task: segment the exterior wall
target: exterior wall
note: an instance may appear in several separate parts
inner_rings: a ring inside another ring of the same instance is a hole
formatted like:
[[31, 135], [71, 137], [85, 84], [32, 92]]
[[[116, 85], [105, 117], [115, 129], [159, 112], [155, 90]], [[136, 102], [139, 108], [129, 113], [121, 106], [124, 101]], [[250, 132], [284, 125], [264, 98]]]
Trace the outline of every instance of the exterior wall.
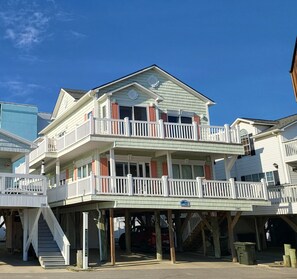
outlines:
[[[193, 112], [199, 115], [203, 114], [208, 117], [208, 109], [205, 103], [183, 89], [170, 80], [161, 75], [155, 70], [150, 70], [117, 83], [99, 90], [101, 94], [105, 93], [110, 92], [133, 82], [137, 82], [138, 83], [162, 97], [164, 100], [158, 104], [159, 110], [174, 110], [178, 111], [180, 110], [188, 112]], [[156, 88], [152, 88], [149, 84], [147, 80], [151, 75], [155, 75], [160, 82]], [[202, 124], [207, 124], [205, 120], [202, 120]]]
[[94, 102], [90, 99], [87, 103], [78, 109], [67, 118], [66, 120], [62, 121], [54, 128], [47, 134], [49, 138], [53, 137], [57, 137], [60, 133], [67, 132], [74, 130], [76, 126], [78, 126], [84, 123], [86, 119], [86, 115], [90, 112], [92, 112], [94, 108]]
[[12, 165], [10, 159], [2, 158], [0, 158], [0, 173], [11, 173], [12, 171]]
[[[286, 177], [286, 167], [283, 161], [281, 150], [280, 142], [279, 136], [270, 136], [268, 137], [254, 140], [254, 146], [256, 154], [253, 156], [244, 156], [239, 159], [237, 159], [231, 171], [231, 177], [235, 178], [239, 181], [241, 180], [241, 176], [259, 173], [266, 172], [274, 171], [278, 170], [280, 182], [282, 184], [286, 183], [290, 183]], [[224, 159], [216, 162], [215, 166], [216, 178], [219, 179], [224, 179], [227, 177], [225, 176]], [[240, 129], [246, 129], [249, 133], [253, 131], [254, 127], [251, 125], [243, 124], [242, 126], [240, 123]], [[273, 165], [274, 164], [279, 165], [277, 170]]]
[[61, 101], [61, 104], [57, 113], [56, 118], [58, 118], [60, 116], [67, 110], [75, 104], [75, 100], [70, 94], [66, 93], [65, 92]]
[[286, 140], [288, 140], [293, 139], [297, 137], [297, 123], [294, 123], [296, 124], [290, 126], [286, 128], [284, 132], [282, 134], [284, 142]]
[[14, 134], [20, 136], [25, 139], [33, 141], [37, 136], [37, 113], [38, 111], [36, 106], [26, 105], [7, 103], [0, 103], [1, 110], [0, 111], [0, 127], [5, 130]]

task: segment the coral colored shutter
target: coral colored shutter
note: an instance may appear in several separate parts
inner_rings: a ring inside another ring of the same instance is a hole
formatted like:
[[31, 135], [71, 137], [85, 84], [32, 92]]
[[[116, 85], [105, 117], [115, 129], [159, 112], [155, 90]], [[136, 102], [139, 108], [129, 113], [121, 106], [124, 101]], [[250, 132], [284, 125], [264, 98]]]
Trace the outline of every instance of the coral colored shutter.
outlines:
[[[156, 122], [156, 112], [155, 107], [151, 106], [150, 108], [149, 106], [149, 121], [152, 122]], [[156, 127], [155, 125], [151, 125], [150, 128], [150, 132], [153, 137], [157, 136], [156, 135]]]
[[87, 119], [87, 114], [84, 114], [84, 121], [88, 120]]
[[103, 176], [108, 176], [108, 162], [107, 158], [100, 158], [100, 175]]
[[95, 174], [96, 166], [95, 162], [96, 161], [92, 160], [92, 173]]
[[149, 108], [149, 121], [152, 122], [156, 122], [156, 112], [155, 107], [151, 106]]
[[70, 179], [69, 178], [69, 169], [66, 169], [65, 173], [66, 177], [66, 180]]
[[204, 170], [205, 168], [205, 179], [211, 180], [210, 179], [212, 178], [211, 171], [211, 167], [209, 165], [205, 165]]
[[73, 180], [76, 181], [77, 179], [77, 169], [75, 166], [73, 173]]
[[198, 126], [197, 128], [198, 132], [197, 130], [198, 139], [200, 139], [200, 127], [199, 129], [200, 121], [200, 117], [199, 116], [195, 114], [193, 118], [194, 122], [196, 122]]
[[162, 168], [163, 174], [164, 175], [168, 176], [168, 171], [167, 162], [163, 162], [162, 164]]
[[161, 119], [165, 122], [169, 121], [168, 120], [167, 113], [161, 113]]
[[118, 103], [112, 103], [111, 105], [112, 109], [111, 114], [112, 119], [119, 119], [119, 107]]
[[155, 161], [151, 161], [151, 177], [153, 178], [157, 178], [157, 162]]

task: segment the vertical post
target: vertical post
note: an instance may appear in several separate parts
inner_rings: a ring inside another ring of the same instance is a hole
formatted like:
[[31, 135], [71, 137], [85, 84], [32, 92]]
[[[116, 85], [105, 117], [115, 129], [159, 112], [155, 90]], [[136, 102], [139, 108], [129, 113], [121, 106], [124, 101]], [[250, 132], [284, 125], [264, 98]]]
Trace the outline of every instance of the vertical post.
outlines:
[[88, 212], [83, 212], [83, 269], [87, 269], [88, 267]]
[[172, 211], [170, 208], [168, 211], [168, 217], [169, 233], [170, 250], [170, 254], [171, 262], [174, 264], [176, 261], [176, 257], [175, 253], [174, 240], [173, 226], [172, 217]]
[[241, 143], [240, 128], [240, 126], [238, 125], [236, 125], [236, 129], [237, 139], [237, 143]]
[[236, 199], [236, 189], [235, 182], [234, 178], [230, 178], [229, 180], [230, 184], [230, 188], [231, 194], [232, 199]]
[[163, 191], [163, 195], [164, 197], [168, 197], [169, 196], [168, 181], [168, 177], [166, 176], [162, 176], [162, 181]]
[[110, 184], [111, 182], [111, 190], [113, 193], [116, 187], [115, 176], [116, 178], [115, 165], [115, 160], [114, 149], [110, 149], [110, 171], [111, 179]]
[[57, 158], [56, 163], [56, 187], [58, 187], [60, 183], [60, 162]]
[[195, 121], [192, 122], [193, 130], [193, 139], [194, 141], [198, 141], [198, 123]]
[[205, 233], [204, 224], [201, 225], [201, 230], [203, 245], [203, 255], [206, 256], [207, 254], [206, 238]]
[[172, 157], [170, 152], [168, 150], [167, 152], [167, 163], [168, 173], [168, 177], [171, 178], [173, 177], [172, 160]]
[[165, 137], [164, 127], [164, 123], [162, 119], [161, 119], [158, 121], [159, 123], [158, 127], [159, 125], [159, 137], [162, 139], [166, 138]]
[[217, 213], [216, 213], [211, 216], [211, 223], [213, 238], [214, 250], [215, 254], [215, 258], [221, 258], [220, 238], [220, 233], [218, 220]]
[[131, 135], [130, 124], [129, 119], [130, 118], [126, 117], [124, 119], [125, 135], [128, 137], [132, 136]]
[[229, 160], [227, 155], [224, 155], [224, 164], [225, 172], [226, 180], [230, 179], [231, 177], [230, 169], [229, 167], [229, 163], [228, 165]]
[[237, 262], [237, 257], [234, 245], [234, 235], [232, 223], [231, 212], [227, 212], [228, 231], [229, 239], [229, 244], [231, 252], [232, 260], [233, 262]]
[[126, 252], [127, 254], [131, 254], [131, 216], [129, 210], [130, 209], [125, 209], [125, 240]]
[[114, 229], [114, 211], [115, 210], [111, 209], [109, 211], [109, 217], [110, 235], [110, 249], [111, 265], [114, 266], [115, 264], [115, 246]]
[[107, 261], [107, 248], [106, 223], [106, 217], [105, 210], [100, 210], [101, 213], [99, 217], [100, 218], [99, 225], [99, 231], [100, 235], [99, 240], [101, 249], [100, 247], [100, 250], [101, 254], [100, 255], [100, 260], [103, 261]]
[[175, 216], [176, 232], [176, 236], [177, 250], [178, 252], [182, 252], [183, 251], [182, 242], [182, 233], [181, 226], [182, 228], [181, 219], [181, 213], [179, 212], [175, 212]]
[[257, 250], [260, 251], [262, 250], [261, 245], [259, 230], [258, 226], [257, 217], [258, 216], [254, 216], [255, 228], [256, 238]]
[[226, 124], [224, 125], [225, 133], [225, 138], [226, 142], [230, 143], [231, 140], [230, 135], [230, 129], [228, 124]]
[[267, 184], [265, 179], [261, 179], [262, 186], [263, 192], [263, 198], [266, 200], [268, 200], [268, 195]]
[[29, 174], [29, 153], [26, 153], [25, 158], [25, 174]]
[[128, 190], [127, 188], [128, 194], [129, 196], [133, 196], [134, 194], [133, 185], [133, 181], [132, 174], [128, 174], [127, 177], [127, 184]]
[[29, 221], [28, 214], [28, 209], [24, 209], [23, 212], [23, 261], [28, 261], [28, 249], [27, 251], [26, 246], [28, 238], [28, 225]]
[[203, 198], [203, 191], [202, 178], [200, 177], [196, 177], [197, 187], [197, 194], [199, 198]]
[[156, 243], [156, 258], [159, 262], [160, 261], [163, 259], [162, 246], [161, 228], [160, 225], [160, 211], [157, 210], [156, 209], [154, 214], [155, 216], [155, 225]]

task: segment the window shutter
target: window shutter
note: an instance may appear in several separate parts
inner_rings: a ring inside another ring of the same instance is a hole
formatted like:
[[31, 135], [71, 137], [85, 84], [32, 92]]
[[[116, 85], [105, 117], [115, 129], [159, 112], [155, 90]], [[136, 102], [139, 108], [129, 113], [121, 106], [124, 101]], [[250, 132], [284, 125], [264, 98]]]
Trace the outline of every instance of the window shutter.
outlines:
[[162, 165], [162, 171], [164, 176], [168, 176], [168, 171], [167, 162], [163, 162]]
[[204, 170], [205, 168], [205, 179], [209, 179], [208, 180], [212, 179], [211, 168], [211, 166], [209, 165], [205, 165]]
[[112, 112], [111, 113], [112, 119], [119, 119], [119, 107], [118, 103], [113, 103], [111, 104], [112, 108]]
[[155, 161], [151, 161], [151, 174], [152, 178], [157, 178], [157, 162]]
[[156, 122], [156, 112], [155, 107], [151, 106], [149, 108], [149, 121], [152, 122]]
[[100, 158], [100, 175], [103, 176], [108, 176], [108, 162], [107, 158]]
[[161, 114], [161, 118], [164, 122], [168, 122], [168, 118], [167, 113], [162, 112]]

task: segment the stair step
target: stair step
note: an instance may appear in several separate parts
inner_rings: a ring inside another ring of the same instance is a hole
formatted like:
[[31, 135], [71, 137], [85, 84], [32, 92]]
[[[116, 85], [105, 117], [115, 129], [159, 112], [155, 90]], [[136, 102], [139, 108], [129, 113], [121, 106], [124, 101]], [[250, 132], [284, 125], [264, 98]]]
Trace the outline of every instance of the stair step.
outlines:
[[62, 257], [62, 256], [61, 252], [53, 251], [46, 252], [44, 251], [39, 253], [39, 257], [50, 257], [48, 258], [53, 257]]
[[60, 251], [58, 247], [40, 247], [38, 250], [39, 254], [41, 252], [58, 252]]

